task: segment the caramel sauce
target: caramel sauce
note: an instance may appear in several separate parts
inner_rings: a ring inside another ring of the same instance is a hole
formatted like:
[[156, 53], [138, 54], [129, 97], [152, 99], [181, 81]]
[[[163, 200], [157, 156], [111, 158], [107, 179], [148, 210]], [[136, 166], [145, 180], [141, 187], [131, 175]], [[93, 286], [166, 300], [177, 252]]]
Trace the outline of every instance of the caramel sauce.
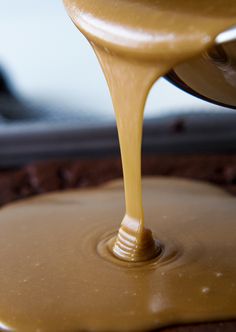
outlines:
[[161, 249], [156, 247], [155, 242], [150, 231], [145, 228], [142, 201], [141, 172], [141, 151], [143, 116], [146, 99], [151, 87], [155, 81], [175, 66], [180, 63], [193, 58], [211, 47], [218, 34], [236, 23], [236, 4], [234, 0], [220, 1], [191, 0], [186, 2], [185, 0], [145, 0], [99, 0], [95, 1], [73, 0], [64, 0], [68, 13], [76, 25], [87, 38], [92, 45], [97, 55], [107, 80], [113, 102], [117, 123], [123, 168], [126, 206], [126, 213], [121, 225], [117, 238], [114, 243], [113, 253], [121, 259], [129, 261], [138, 261], [147, 260], [159, 253]]
[[5, 331], [31, 332], [35, 331], [52, 332], [97, 331], [148, 331], [167, 324], [219, 320], [236, 317], [236, 243], [235, 239], [236, 229], [235, 217], [236, 213], [236, 199], [216, 188], [204, 183], [174, 179], [151, 178], [144, 180], [144, 202], [148, 227], [160, 238], [161, 254], [157, 257], [144, 262], [133, 263], [121, 260], [112, 255], [107, 244], [113, 239], [124, 210], [123, 197], [123, 186], [120, 181], [95, 189], [72, 191], [50, 194], [13, 204], [2, 209], [0, 215], [0, 263], [0, 326], [5, 326]]
[[[0, 211], [0, 328], [4, 331], [32, 332], [115, 331], [144, 331], [175, 323], [182, 323], [230, 319], [236, 317], [236, 246], [235, 199], [218, 189], [206, 184], [173, 179], [144, 179], [145, 222], [144, 218], [141, 175], [141, 152], [143, 116], [146, 99], [151, 87], [156, 80], [178, 64], [193, 58], [213, 45], [216, 35], [236, 23], [236, 0], [212, 1], [178, 0], [134, 0], [65, 0], [65, 4], [72, 19], [94, 48], [108, 82], [116, 115], [124, 174], [125, 206], [123, 206], [123, 186], [118, 182], [98, 189], [52, 194], [11, 205]], [[125, 209], [125, 215], [117, 235], [117, 229]]]

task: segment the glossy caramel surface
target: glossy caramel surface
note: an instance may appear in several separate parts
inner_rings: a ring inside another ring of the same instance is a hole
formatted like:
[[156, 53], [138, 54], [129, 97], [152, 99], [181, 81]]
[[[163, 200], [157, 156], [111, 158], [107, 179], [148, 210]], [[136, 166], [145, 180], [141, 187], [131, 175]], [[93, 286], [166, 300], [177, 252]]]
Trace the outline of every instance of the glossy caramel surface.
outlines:
[[236, 229], [235, 217], [236, 213], [236, 204], [235, 199], [217, 188], [203, 183], [175, 179], [152, 178], [144, 180], [144, 202], [148, 227], [158, 236], [163, 251], [158, 258], [141, 263], [127, 263], [116, 258], [110, 251], [108, 242], [115, 234], [123, 213], [123, 186], [119, 181], [97, 189], [72, 191], [50, 194], [10, 205], [2, 209], [0, 215], [0, 263], [0, 326], [5, 326], [5, 331], [28, 332], [36, 331], [51, 332], [96, 331], [145, 331], [166, 324], [231, 318], [236, 316], [236, 243], [235, 239]]

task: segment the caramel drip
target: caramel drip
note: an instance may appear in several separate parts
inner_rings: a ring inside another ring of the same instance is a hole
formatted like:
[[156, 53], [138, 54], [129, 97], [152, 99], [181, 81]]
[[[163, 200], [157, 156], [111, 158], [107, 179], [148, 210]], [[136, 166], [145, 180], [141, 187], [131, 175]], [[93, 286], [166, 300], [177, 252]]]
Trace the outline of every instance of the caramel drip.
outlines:
[[[205, 1], [180, 1], [176, 2], [171, 0], [159, 1], [133, 1], [101, 0], [95, 1], [72, 0], [65, 0], [66, 7], [73, 21], [89, 40], [97, 55], [107, 80], [113, 102], [117, 124], [123, 168], [126, 208], [126, 215], [121, 224], [112, 252], [121, 259], [133, 262], [147, 260], [161, 251], [155, 245], [151, 232], [145, 229], [142, 199], [141, 170], [141, 151], [143, 116], [145, 103], [151, 87], [155, 81], [176, 65], [201, 53], [212, 45], [217, 34], [236, 22], [236, 6], [234, 0], [229, 0], [226, 9], [222, 1], [208, 1], [207, 6]], [[218, 16], [222, 16], [219, 21]]]
[[119, 57], [93, 45], [106, 77], [112, 98], [115, 111], [119, 138], [122, 160], [125, 193], [126, 209], [126, 214], [121, 224], [113, 249], [113, 253], [118, 257], [123, 260], [135, 262], [147, 260], [157, 255], [160, 251], [155, 242], [150, 230], [144, 228], [144, 218], [142, 196], [141, 171], [141, 151], [142, 137], [143, 117], [144, 107], [148, 93], [152, 85], [165, 69], [159, 66], [155, 63], [141, 63], [135, 60], [131, 61], [121, 57]]

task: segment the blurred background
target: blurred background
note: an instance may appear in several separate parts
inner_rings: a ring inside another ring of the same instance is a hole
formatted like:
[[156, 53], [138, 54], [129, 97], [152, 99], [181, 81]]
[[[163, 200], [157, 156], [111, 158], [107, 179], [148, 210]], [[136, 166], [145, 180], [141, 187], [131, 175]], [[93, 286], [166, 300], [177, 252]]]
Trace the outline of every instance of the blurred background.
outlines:
[[[0, 70], [1, 74], [0, 87], [0, 166], [11, 166], [49, 158], [70, 157], [100, 153], [112, 153], [118, 149], [114, 115], [106, 83], [93, 51], [86, 40], [73, 25], [66, 13], [61, 0], [55, 1], [9, 0], [0, 0]], [[212, 105], [189, 95], [173, 86], [164, 79], [160, 79], [154, 86], [148, 99], [145, 114], [144, 150], [163, 153], [197, 152], [234, 151], [235, 136], [236, 112], [222, 107]]]

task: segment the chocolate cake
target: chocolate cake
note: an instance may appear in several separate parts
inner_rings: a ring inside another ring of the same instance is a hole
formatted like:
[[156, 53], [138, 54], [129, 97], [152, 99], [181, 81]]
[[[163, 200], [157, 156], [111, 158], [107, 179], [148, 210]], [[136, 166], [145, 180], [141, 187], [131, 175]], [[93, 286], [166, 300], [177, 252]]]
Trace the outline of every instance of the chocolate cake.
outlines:
[[[3, 205], [12, 201], [30, 196], [52, 191], [65, 190], [68, 188], [76, 188], [100, 185], [105, 182], [122, 176], [121, 164], [119, 158], [107, 158], [109, 159], [83, 160], [70, 160], [50, 161], [30, 164], [18, 169], [4, 170], [0, 170], [0, 204]], [[220, 186], [234, 195], [236, 194], [236, 155], [161, 155], [157, 156], [151, 155], [146, 155], [143, 159], [143, 175], [151, 175], [176, 176], [210, 182]], [[164, 328], [157, 330], [164, 332], [192, 332], [205, 331], [207, 332], [220, 331], [232, 332], [236, 330], [236, 321], [231, 321], [194, 324]], [[93, 166], [96, 162], [96, 167]]]
[[[69, 188], [76, 188], [100, 185], [105, 182], [122, 176], [122, 172], [120, 158], [112, 158], [69, 160], [63, 160], [40, 162], [27, 165], [21, 168], [10, 169], [4, 169], [0, 170], [0, 206], [15, 200], [52, 191], [65, 190]], [[195, 155], [144, 155], [142, 170], [143, 175], [152, 176], [156, 175], [167, 176], [174, 176], [211, 182], [222, 187], [231, 193], [236, 195], [236, 155]]]

